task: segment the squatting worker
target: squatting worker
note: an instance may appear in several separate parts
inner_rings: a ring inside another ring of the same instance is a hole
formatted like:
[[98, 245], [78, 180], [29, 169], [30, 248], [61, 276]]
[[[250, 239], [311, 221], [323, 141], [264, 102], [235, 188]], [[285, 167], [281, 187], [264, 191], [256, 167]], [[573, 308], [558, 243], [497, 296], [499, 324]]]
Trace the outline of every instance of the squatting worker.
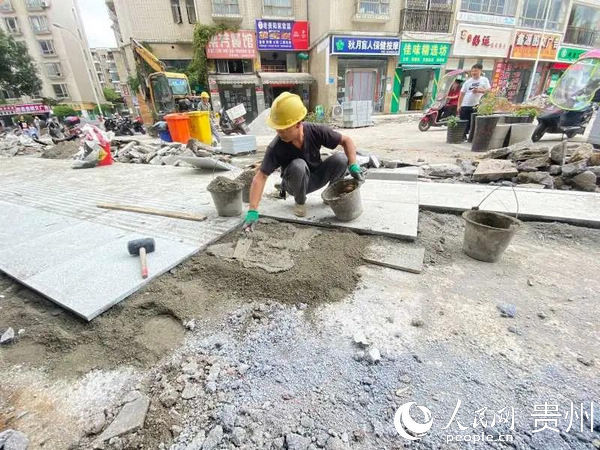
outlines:
[[460, 120], [468, 120], [465, 131], [465, 137], [468, 136], [471, 123], [471, 117], [480, 101], [483, 95], [489, 91], [491, 86], [488, 79], [482, 75], [483, 66], [479, 63], [472, 65], [470, 73], [471, 77], [462, 85], [461, 91], [458, 102], [458, 109]]
[[[299, 96], [285, 91], [274, 100], [266, 124], [277, 131], [277, 135], [268, 146], [262, 163], [251, 184], [249, 199], [249, 209], [244, 224], [244, 231], [251, 231], [259, 218], [258, 207], [267, 179], [277, 168], [281, 168], [282, 180], [282, 190], [293, 196], [295, 200], [294, 214], [300, 218], [306, 215], [306, 197], [308, 193], [318, 190], [324, 186], [343, 177], [347, 169], [354, 178], [360, 181], [364, 180], [364, 176], [356, 160], [356, 147], [351, 138], [341, 134], [326, 126], [302, 121], [308, 112]], [[343, 147], [345, 153], [337, 152], [322, 161], [320, 151], [321, 146], [334, 150], [339, 144]]]

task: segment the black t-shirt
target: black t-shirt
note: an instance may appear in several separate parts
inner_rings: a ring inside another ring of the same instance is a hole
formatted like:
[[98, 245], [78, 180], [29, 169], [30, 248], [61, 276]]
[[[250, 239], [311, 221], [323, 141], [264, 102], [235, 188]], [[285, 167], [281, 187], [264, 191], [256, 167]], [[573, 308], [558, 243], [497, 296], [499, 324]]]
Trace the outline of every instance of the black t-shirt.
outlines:
[[341, 139], [341, 134], [326, 126], [303, 122], [303, 127], [304, 137], [303, 148], [300, 150], [291, 143], [284, 142], [278, 136], [271, 142], [267, 148], [260, 170], [267, 175], [269, 175], [280, 166], [283, 172], [292, 161], [297, 158], [301, 158], [306, 161], [310, 171], [315, 171], [321, 163], [320, 149], [322, 146], [332, 149], [336, 148], [340, 143]]

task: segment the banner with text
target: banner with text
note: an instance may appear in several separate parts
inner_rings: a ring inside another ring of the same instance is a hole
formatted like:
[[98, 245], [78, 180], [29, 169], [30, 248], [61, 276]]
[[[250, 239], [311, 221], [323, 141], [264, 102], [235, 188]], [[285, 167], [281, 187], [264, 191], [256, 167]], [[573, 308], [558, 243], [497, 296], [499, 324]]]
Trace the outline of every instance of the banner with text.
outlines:
[[451, 43], [422, 42], [418, 41], [402, 41], [399, 60], [400, 64], [431, 65], [441, 65], [446, 64], [450, 50]]
[[298, 50], [296, 51], [308, 50], [309, 46], [309, 25], [307, 21], [277, 20], [267, 20], [257, 19], [256, 24], [257, 42], [259, 50]]
[[527, 30], [516, 30], [511, 56], [511, 58], [518, 59], [527, 59], [536, 60], [538, 52], [538, 47], [541, 47], [540, 55], [540, 59], [554, 61], [556, 58], [561, 38], [561, 34], [545, 33], [542, 38], [542, 32], [534, 32]]
[[215, 35], [206, 46], [206, 55], [208, 59], [255, 59], [256, 51], [254, 32], [248, 31], [228, 32], [230, 31]]
[[457, 27], [456, 36], [453, 48], [453, 56], [506, 58], [512, 39], [512, 30], [504, 28], [499, 28], [487, 26], [481, 26], [466, 24], [459, 24]]
[[399, 55], [400, 45], [400, 38], [394, 38], [372, 37], [354, 36], [332, 36], [331, 54], [364, 55], [391, 55], [389, 56]]

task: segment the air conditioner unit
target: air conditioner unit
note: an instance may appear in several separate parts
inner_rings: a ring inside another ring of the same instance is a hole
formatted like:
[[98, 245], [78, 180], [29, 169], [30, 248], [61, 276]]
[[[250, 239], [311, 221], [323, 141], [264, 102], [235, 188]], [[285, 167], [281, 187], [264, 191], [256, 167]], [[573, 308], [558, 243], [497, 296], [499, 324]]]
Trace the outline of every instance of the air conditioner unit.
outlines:
[[336, 104], [338, 105], [333, 106], [331, 110], [331, 116], [333, 119], [337, 119], [342, 118], [343, 114], [343, 109], [341, 105], [340, 104]]

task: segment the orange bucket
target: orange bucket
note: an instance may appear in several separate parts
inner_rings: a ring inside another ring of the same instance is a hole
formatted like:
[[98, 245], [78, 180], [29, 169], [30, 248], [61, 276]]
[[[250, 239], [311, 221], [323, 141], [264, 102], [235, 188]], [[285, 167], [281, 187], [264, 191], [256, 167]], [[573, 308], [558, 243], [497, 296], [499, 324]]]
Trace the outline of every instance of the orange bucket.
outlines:
[[187, 144], [191, 136], [190, 133], [190, 121], [189, 117], [183, 114], [176, 113], [172, 113], [167, 115], [164, 117], [167, 123], [168, 128], [173, 141], [182, 143]]

